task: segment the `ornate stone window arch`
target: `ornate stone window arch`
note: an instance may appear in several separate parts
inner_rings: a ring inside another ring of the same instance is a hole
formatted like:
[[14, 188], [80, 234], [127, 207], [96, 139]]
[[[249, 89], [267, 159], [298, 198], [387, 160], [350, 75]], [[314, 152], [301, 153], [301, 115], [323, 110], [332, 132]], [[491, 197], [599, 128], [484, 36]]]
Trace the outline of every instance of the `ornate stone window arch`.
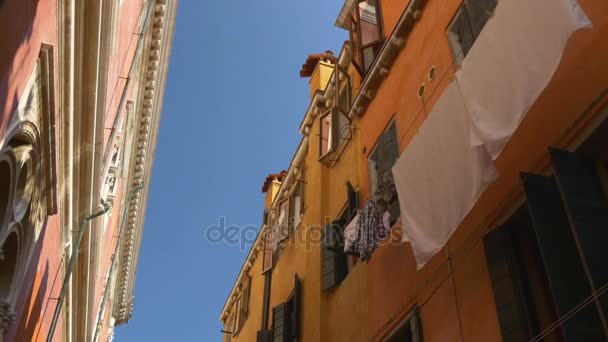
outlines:
[[55, 171], [54, 93], [53, 54], [51, 46], [43, 45], [38, 62], [27, 84], [16, 109], [12, 115], [4, 135], [0, 140], [0, 341], [15, 321], [16, 304], [21, 290], [30, 284], [24, 284], [25, 277], [41, 231], [48, 215], [56, 214]]

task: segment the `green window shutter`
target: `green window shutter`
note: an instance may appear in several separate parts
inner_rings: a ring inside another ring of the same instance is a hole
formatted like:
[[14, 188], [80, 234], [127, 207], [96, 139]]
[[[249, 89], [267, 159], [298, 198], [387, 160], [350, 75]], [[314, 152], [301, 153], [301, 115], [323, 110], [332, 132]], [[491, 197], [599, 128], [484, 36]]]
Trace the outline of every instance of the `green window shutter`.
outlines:
[[322, 289], [327, 290], [336, 286], [345, 278], [347, 271], [347, 267], [346, 256], [343, 250], [338, 243], [338, 237], [335, 228], [336, 222], [322, 227], [321, 264], [321, 271]]
[[292, 340], [298, 340], [300, 335], [300, 327], [302, 307], [302, 296], [301, 292], [302, 290], [301, 281], [296, 273], [294, 277], [294, 287], [293, 294], [290, 300], [292, 302], [291, 309], [291, 334]]
[[277, 342], [285, 342], [289, 341], [288, 336], [288, 325], [289, 327], [288, 318], [288, 307], [287, 303], [282, 303], [273, 308], [272, 340], [272, 341]]
[[501, 330], [502, 338], [504, 342], [517, 342], [530, 340], [531, 337], [529, 325], [527, 319], [525, 303], [521, 294], [520, 279], [516, 265], [512, 237], [509, 230], [510, 226], [506, 225], [497, 228], [486, 235], [483, 239], [488, 269], [492, 284], [497, 310], [497, 314]]
[[[562, 317], [591, 294], [591, 289], [587, 281], [568, 221], [554, 178], [540, 175], [522, 174], [525, 192], [527, 196], [527, 203], [543, 261], [558, 314]], [[596, 341], [603, 333], [598, 313], [593, 305], [589, 305], [563, 324], [563, 331], [569, 341]]]
[[346, 185], [347, 187], [348, 208], [349, 214], [348, 219], [349, 221], [353, 219], [356, 214], [359, 204], [359, 194], [354, 188], [351, 182], [349, 181], [348, 180]]
[[272, 342], [271, 333], [269, 330], [258, 330], [256, 336], [256, 342]]
[[[554, 164], [556, 180], [563, 197], [565, 207], [577, 235], [595, 287], [597, 289], [608, 283], [608, 274], [606, 246], [608, 246], [608, 202], [598, 173], [597, 164], [593, 161], [587, 159], [576, 153], [553, 149], [550, 152]], [[608, 294], [601, 298], [604, 314], [608, 316]]]

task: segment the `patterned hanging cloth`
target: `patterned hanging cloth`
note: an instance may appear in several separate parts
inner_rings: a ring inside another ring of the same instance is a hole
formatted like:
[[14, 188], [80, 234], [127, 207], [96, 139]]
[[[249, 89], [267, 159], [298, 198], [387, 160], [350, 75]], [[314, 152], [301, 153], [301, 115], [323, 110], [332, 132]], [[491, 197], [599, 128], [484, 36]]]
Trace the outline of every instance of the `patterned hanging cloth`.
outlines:
[[378, 242], [386, 237], [390, 234], [390, 229], [383, 224], [383, 220], [379, 210], [376, 197], [372, 197], [361, 210], [359, 214], [359, 219], [357, 222], [357, 241], [355, 244], [354, 248], [359, 255], [362, 261], [366, 261], [370, 259], [371, 255], [378, 245]]

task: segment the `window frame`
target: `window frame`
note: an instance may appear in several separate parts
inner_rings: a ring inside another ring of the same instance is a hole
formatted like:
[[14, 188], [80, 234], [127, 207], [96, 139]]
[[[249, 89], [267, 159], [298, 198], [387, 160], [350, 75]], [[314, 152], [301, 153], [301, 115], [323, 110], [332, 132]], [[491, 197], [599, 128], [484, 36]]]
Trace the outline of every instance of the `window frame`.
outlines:
[[[463, 0], [462, 4], [458, 8], [449, 23], [446, 29], [446, 34], [451, 53], [455, 64], [460, 65], [475, 44], [479, 36], [491, 18], [497, 6], [498, 2], [494, 5], [492, 11], [485, 20], [479, 27], [476, 27], [478, 23], [474, 23], [471, 17], [469, 7], [472, 7], [472, 1], [495, 1], [493, 0]], [[458, 20], [466, 20], [469, 29], [472, 37], [472, 42], [470, 48], [469, 46], [465, 53], [465, 49], [460, 42], [458, 37], [452, 30]], [[459, 47], [459, 52], [455, 51], [455, 46]], [[461, 18], [464, 14], [467, 18]]]
[[[319, 160], [323, 159], [333, 151], [333, 133], [334, 127], [333, 112], [333, 108], [328, 108], [324, 113], [320, 115], [319, 127]], [[324, 120], [329, 116], [329, 125], [328, 136], [326, 139], [324, 136]], [[327, 144], [327, 151], [323, 152], [324, 144]]]
[[[374, 155], [378, 150], [380, 141], [385, 134], [394, 127], [396, 143], [396, 156], [394, 164], [398, 159], [401, 153], [399, 142], [399, 135], [397, 129], [396, 118], [393, 117], [378, 138], [373, 148], [367, 156], [367, 162], [369, 190], [372, 196], [376, 192], [380, 179], [377, 168], [377, 162], [374, 157]], [[400, 215], [400, 210], [398, 198], [395, 198], [386, 209], [391, 213], [391, 226], [395, 224]], [[373, 177], [372, 175], [370, 162], [374, 164]]]
[[391, 339], [396, 337], [400, 330], [407, 327], [408, 324], [412, 338], [411, 341], [414, 342], [422, 342], [424, 341], [420, 308], [418, 305], [417, 305], [412, 308], [402, 320], [383, 338], [382, 337], [382, 342], [392, 342]]
[[[356, 21], [355, 23], [357, 31], [357, 40], [356, 45], [361, 63], [360, 68], [363, 76], [365, 76], [373, 64], [378, 55], [385, 40], [384, 24], [382, 19], [382, 9], [380, 0], [376, 0], [376, 17], [378, 32], [378, 40], [363, 45], [362, 37], [360, 12], [359, 8], [359, 4], [369, 0], [358, 0], [353, 8], [355, 15]], [[371, 47], [374, 49], [374, 56], [367, 69], [365, 65], [364, 50]], [[352, 14], [351, 16], [351, 22], [352, 20]]]

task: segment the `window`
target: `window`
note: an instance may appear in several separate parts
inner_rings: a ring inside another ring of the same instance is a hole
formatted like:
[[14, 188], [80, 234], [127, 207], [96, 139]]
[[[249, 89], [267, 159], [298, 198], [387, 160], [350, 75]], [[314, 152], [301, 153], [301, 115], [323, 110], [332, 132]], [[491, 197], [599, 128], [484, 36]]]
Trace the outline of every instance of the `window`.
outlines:
[[383, 40], [383, 35], [381, 21], [381, 12], [378, 0], [359, 0], [358, 5], [356, 7], [354, 15], [351, 19], [351, 39], [359, 51], [364, 74], [368, 71], [379, 51]]
[[350, 122], [345, 112], [343, 112], [337, 108], [330, 109], [321, 116], [320, 129], [320, 147], [319, 156], [321, 160], [327, 164], [331, 164], [331, 162], [335, 161], [334, 154], [341, 148], [339, 148], [342, 143], [350, 139], [348, 128], [349, 128]]
[[400, 212], [397, 194], [394, 185], [391, 168], [399, 157], [399, 146], [398, 142], [395, 122], [393, 120], [388, 128], [379, 138], [374, 149], [370, 154], [368, 158], [368, 171], [371, 194], [382, 200], [378, 201], [380, 212], [388, 211], [391, 216], [391, 225], [399, 218]]
[[276, 228], [277, 230], [277, 242], [280, 243], [286, 240], [289, 236], [289, 227], [290, 229], [289, 220], [289, 203], [290, 201], [286, 199], [282, 201], [279, 205], [279, 211]]
[[[494, 291], [499, 321], [504, 341], [539, 340], [572, 341], [604, 341], [608, 339], [603, 320], [608, 312], [608, 297], [598, 291], [608, 283], [608, 271], [605, 266], [605, 247], [608, 242], [608, 234], [605, 228], [608, 224], [608, 199], [598, 171], [598, 162], [574, 152], [550, 149], [554, 173], [550, 176], [523, 173], [522, 180], [527, 200], [525, 207], [517, 211], [505, 224], [488, 234], [484, 239], [487, 260]], [[547, 336], [542, 332], [549, 328]]]
[[419, 308], [415, 307], [408, 315], [401, 325], [390, 334], [389, 334], [388, 338], [384, 339], [384, 342], [423, 342], [422, 329], [420, 319]]
[[303, 193], [303, 188], [304, 184], [302, 180], [296, 180], [296, 184], [292, 193], [290, 197], [289, 210], [289, 224], [292, 229], [295, 229], [301, 220]]
[[297, 341], [300, 335], [301, 305], [302, 305], [301, 296], [301, 282], [297, 274], [294, 277], [294, 288], [287, 301], [276, 306], [272, 310], [272, 341], [277, 342], [286, 342]]
[[[337, 107], [340, 112], [344, 115], [348, 114], [352, 101], [352, 87], [351, 78], [349, 74], [345, 71], [336, 63], [336, 70], [338, 71], [336, 84], [339, 84], [337, 94], [338, 94]], [[343, 79], [342, 81], [339, 79]]]
[[265, 214], [266, 221], [267, 223], [263, 226], [267, 227], [263, 239], [264, 243], [263, 244], [264, 248], [262, 270], [263, 273], [268, 271], [272, 268], [273, 264], [273, 255], [276, 248], [276, 238], [275, 234], [276, 232], [274, 228], [277, 220], [276, 208], [272, 208], [267, 210]]
[[332, 115], [332, 111], [328, 110], [321, 118], [320, 125], [320, 149], [319, 153], [321, 158], [329, 153], [333, 145]]
[[250, 290], [251, 277], [246, 274], [242, 282], [242, 289], [241, 296], [237, 300], [235, 308], [236, 324], [234, 333], [238, 334], [245, 323], [247, 319], [248, 315], [248, 309]]
[[470, 50], [481, 31], [492, 14], [497, 4], [497, 0], [465, 0], [450, 24], [447, 31], [448, 37], [454, 58], [457, 64], [460, 64]]
[[353, 255], [349, 255], [344, 252], [344, 229], [349, 222], [355, 217], [358, 206], [358, 201], [359, 195], [350, 182], [347, 182], [347, 206], [338, 219], [323, 227], [322, 229], [321, 264], [321, 278], [323, 290], [329, 290], [340, 284], [347, 276], [353, 268], [355, 259]]

